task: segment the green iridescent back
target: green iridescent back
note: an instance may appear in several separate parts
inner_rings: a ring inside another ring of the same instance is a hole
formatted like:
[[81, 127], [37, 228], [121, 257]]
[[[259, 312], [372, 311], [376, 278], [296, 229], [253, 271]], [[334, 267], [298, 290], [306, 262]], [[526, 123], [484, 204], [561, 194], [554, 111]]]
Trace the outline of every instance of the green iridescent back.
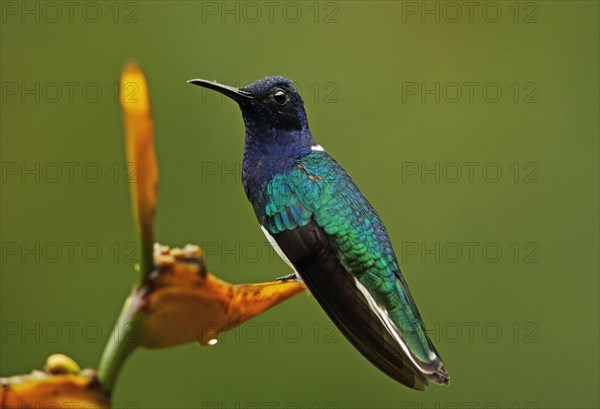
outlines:
[[254, 198], [255, 211], [261, 223], [272, 235], [306, 225], [313, 219], [328, 235], [341, 263], [368, 291], [378, 306], [387, 313], [400, 331], [403, 340], [414, 356], [423, 363], [430, 364], [435, 354], [425, 332], [425, 328], [402, 274], [386, 230], [377, 213], [341, 166], [324, 151], [314, 151], [298, 160], [296, 167], [289, 172], [277, 174], [264, 184]]

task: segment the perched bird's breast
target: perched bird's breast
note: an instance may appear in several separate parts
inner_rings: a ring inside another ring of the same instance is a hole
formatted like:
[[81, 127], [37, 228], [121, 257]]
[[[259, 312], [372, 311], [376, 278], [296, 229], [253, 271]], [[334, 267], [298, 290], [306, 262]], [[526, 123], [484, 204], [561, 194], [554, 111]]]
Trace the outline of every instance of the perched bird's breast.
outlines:
[[280, 138], [277, 133], [269, 132], [265, 132], [260, 134], [247, 132], [242, 165], [242, 181], [247, 196], [250, 201], [254, 203], [262, 193], [268, 183], [279, 175], [287, 174], [293, 171], [296, 167], [299, 159], [311, 152], [310, 147], [310, 143], [289, 143], [288, 138]]

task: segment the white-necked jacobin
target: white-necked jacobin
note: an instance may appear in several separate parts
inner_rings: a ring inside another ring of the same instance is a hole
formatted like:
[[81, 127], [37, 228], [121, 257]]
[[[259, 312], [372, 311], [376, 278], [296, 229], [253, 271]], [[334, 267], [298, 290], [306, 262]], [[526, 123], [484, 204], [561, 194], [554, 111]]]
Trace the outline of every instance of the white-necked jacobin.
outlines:
[[380, 370], [404, 385], [421, 390], [431, 381], [447, 385], [449, 378], [439, 355], [426, 333], [425, 327], [399, 266], [385, 227], [377, 213], [347, 173], [312, 137], [301, 97], [288, 79], [276, 76], [263, 78], [240, 89], [200, 79], [189, 80], [194, 84], [220, 92], [237, 102], [241, 109], [245, 125], [245, 145], [242, 169], [243, 186], [264, 233], [280, 255], [294, 270], [339, 329], [356, 348]]

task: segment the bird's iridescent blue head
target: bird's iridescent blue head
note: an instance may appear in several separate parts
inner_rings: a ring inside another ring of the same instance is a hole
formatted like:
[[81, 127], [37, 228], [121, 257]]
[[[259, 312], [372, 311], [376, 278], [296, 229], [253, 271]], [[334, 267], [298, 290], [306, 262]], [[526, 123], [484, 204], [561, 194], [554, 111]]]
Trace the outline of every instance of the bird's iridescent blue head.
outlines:
[[229, 97], [238, 103], [241, 109], [246, 127], [246, 140], [260, 141], [272, 144], [295, 144], [309, 146], [314, 143], [310, 132], [302, 98], [296, 89], [291, 85], [293, 81], [279, 76], [272, 76], [264, 78], [240, 88], [231, 87], [214, 82], [198, 79], [187, 81], [197, 85], [215, 90]]

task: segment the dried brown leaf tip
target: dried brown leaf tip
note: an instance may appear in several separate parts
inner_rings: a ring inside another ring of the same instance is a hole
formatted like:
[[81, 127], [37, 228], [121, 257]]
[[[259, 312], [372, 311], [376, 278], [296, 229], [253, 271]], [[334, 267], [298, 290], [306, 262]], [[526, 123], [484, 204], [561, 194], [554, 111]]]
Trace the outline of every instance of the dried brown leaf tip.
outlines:
[[0, 378], [0, 400], [2, 409], [24, 408], [64, 408], [85, 407], [103, 409], [110, 409], [110, 400], [108, 395], [103, 389], [98, 380], [94, 371], [90, 369], [81, 370], [75, 361], [63, 354], [55, 354], [48, 357], [44, 371], [33, 370], [30, 374], [14, 376], [7, 378]]

